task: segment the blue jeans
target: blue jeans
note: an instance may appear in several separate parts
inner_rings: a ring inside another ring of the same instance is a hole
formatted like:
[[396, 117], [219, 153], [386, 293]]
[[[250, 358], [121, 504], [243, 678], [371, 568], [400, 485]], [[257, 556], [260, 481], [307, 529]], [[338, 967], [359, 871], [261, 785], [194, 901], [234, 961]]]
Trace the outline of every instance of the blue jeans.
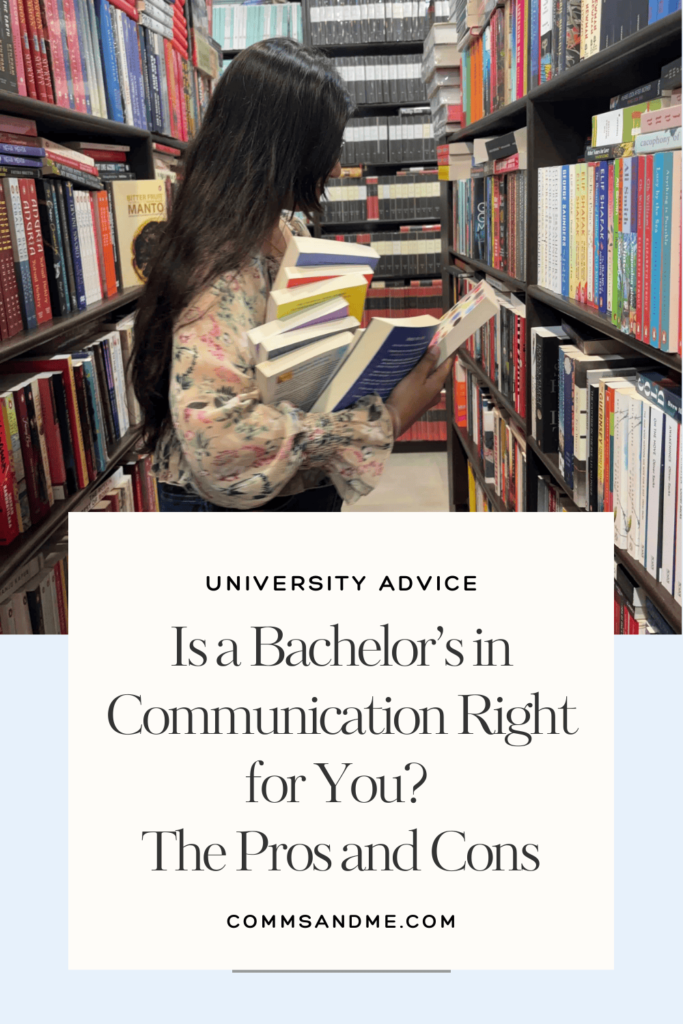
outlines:
[[[332, 485], [306, 491], [291, 496], [277, 497], [252, 511], [258, 512], [340, 512], [343, 500]], [[159, 482], [158, 489], [160, 512], [235, 512], [244, 510], [225, 508], [212, 503], [180, 487]]]

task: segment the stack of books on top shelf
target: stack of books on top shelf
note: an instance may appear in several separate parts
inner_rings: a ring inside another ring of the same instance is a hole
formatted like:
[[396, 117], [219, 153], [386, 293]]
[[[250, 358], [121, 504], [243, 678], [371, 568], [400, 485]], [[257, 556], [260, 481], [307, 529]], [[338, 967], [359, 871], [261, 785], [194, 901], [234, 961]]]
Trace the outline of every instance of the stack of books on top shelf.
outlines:
[[267, 304], [267, 323], [248, 332], [256, 370], [256, 380], [264, 403], [287, 402], [303, 410], [322, 413], [343, 410], [365, 396], [378, 394], [384, 400], [420, 359], [430, 345], [438, 346], [441, 362], [496, 312], [497, 300], [494, 292], [484, 281], [439, 320], [429, 314], [394, 320], [374, 316], [366, 329], [359, 328], [368, 285], [380, 256], [371, 247], [295, 236], [290, 240]]
[[440, 160], [448, 160], [449, 177], [453, 181], [453, 239], [456, 252], [505, 272], [518, 280], [525, 280], [526, 260], [527, 178], [526, 127], [502, 136], [476, 140], [472, 143], [457, 143], [447, 146], [448, 150], [461, 148], [472, 152], [454, 155], [450, 152], [441, 154]]
[[614, 567], [614, 634], [621, 635], [673, 634], [674, 630], [664, 618], [644, 591], [637, 583], [629, 572], [619, 561], [615, 560]]
[[498, 406], [490, 391], [461, 360], [456, 360], [454, 380], [454, 402], [455, 420], [458, 427], [469, 435], [477, 449], [485, 482], [491, 485], [507, 511], [522, 512], [526, 510], [526, 442], [522, 431], [512, 423], [506, 411]]
[[186, 21], [183, 5], [172, 0], [140, 0], [137, 10], [135, 0], [84, 2], [80, 0], [47, 0], [38, 4], [20, 0], [12, 1], [0, 28], [3, 58], [0, 87], [8, 91], [69, 109], [183, 139], [191, 137], [198, 127], [200, 112], [197, 93], [197, 75], [189, 60]]
[[586, 151], [586, 162], [539, 169], [538, 284], [609, 316], [614, 327], [664, 352], [681, 353], [681, 151], [680, 60], [662, 70], [662, 77], [611, 101], [610, 110], [594, 117], [592, 142]]
[[434, 136], [438, 138], [448, 133], [459, 129], [463, 120], [463, 101], [460, 79], [460, 55], [457, 48], [458, 28], [453, 22], [434, 24], [425, 40], [422, 67], [422, 76], [430, 102]]
[[0, 544], [7, 545], [48, 516], [53, 505], [88, 486], [107, 470], [114, 451], [131, 426], [139, 421], [139, 409], [125, 371], [131, 353], [133, 320], [129, 317], [112, 326], [108, 333], [85, 343], [81, 340], [70, 343], [57, 354], [29, 355], [3, 363], [0, 379], [0, 504]]
[[614, 514], [616, 546], [625, 550], [681, 603], [680, 541], [681, 491], [680, 449], [681, 383], [670, 379], [644, 356], [637, 356], [608, 339], [592, 337], [588, 331], [569, 321], [559, 326], [531, 329], [531, 364], [532, 436], [544, 453], [557, 453], [559, 471], [578, 508]]

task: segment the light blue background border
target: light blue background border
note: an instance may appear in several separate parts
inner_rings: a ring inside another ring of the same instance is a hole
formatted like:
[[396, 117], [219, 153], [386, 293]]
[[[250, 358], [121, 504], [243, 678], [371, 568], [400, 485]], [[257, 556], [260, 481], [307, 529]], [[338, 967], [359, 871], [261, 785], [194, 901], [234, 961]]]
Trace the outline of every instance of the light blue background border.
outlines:
[[[220, 1020], [293, 1022], [414, 1021], [466, 1020], [470, 1024], [576, 1024], [665, 1022], [680, 1015], [681, 825], [681, 638], [673, 637], [615, 639], [616, 829], [616, 969], [612, 972], [456, 972], [450, 975], [235, 975], [219, 972], [67, 972], [67, 648], [65, 639], [4, 637], [0, 640], [2, 712], [2, 832], [0, 843], [3, 887], [0, 960], [0, 1012], [9, 1024], [68, 1022], [72, 1024], [174, 1024]], [[568, 641], [578, 672], [590, 672], [590, 653], [581, 654], [579, 609], [577, 627], [568, 623]]]

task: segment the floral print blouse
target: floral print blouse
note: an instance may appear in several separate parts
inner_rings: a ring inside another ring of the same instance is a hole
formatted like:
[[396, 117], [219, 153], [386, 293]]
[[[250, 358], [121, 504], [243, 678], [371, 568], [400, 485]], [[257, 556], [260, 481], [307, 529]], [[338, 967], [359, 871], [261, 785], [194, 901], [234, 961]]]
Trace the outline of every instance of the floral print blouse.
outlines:
[[[379, 479], [393, 443], [393, 428], [390, 414], [378, 396], [369, 396], [346, 410], [330, 414], [305, 413], [285, 401], [269, 407], [260, 401], [247, 331], [265, 322], [266, 300], [279, 264], [273, 257], [258, 254], [242, 272], [223, 275], [206, 288], [178, 320], [174, 331], [169, 399], [173, 427], [159, 440], [152, 467], [158, 479], [194, 491], [210, 502], [228, 508], [249, 511], [277, 497], [332, 483], [347, 502], [352, 503], [371, 491]], [[303, 235], [305, 228], [296, 219], [288, 224], [291, 230]]]

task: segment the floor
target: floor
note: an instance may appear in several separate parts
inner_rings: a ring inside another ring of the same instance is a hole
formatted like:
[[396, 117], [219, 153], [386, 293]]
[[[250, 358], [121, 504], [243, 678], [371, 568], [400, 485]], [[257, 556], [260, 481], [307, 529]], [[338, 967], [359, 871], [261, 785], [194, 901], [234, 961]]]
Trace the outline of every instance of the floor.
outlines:
[[430, 453], [396, 453], [391, 455], [380, 482], [371, 494], [361, 499], [352, 506], [344, 504], [342, 512], [408, 512], [415, 511], [444, 512], [448, 511], [447, 457], [445, 452]]

